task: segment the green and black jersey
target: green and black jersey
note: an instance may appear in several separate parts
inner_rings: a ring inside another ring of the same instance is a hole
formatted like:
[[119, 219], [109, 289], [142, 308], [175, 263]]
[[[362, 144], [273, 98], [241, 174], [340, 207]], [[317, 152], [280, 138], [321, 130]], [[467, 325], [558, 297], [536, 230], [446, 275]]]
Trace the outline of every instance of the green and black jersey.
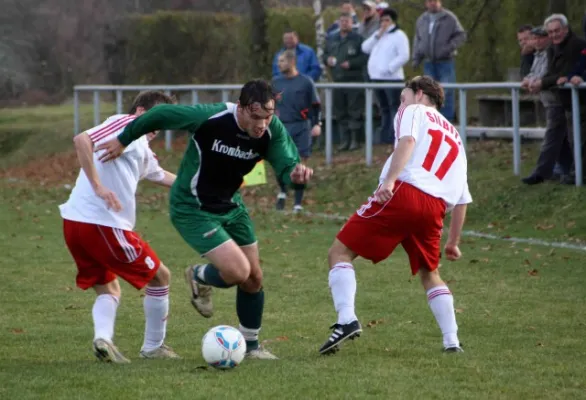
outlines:
[[238, 206], [240, 202], [238, 191], [242, 184], [244, 176], [250, 172], [258, 161], [266, 159], [274, 169], [277, 176], [290, 184], [290, 174], [299, 160], [297, 149], [280, 120], [274, 115], [264, 135], [257, 139], [251, 137], [239, 127], [236, 117], [236, 103], [217, 103], [192, 106], [174, 105], [165, 104], [156, 106], [130, 123], [118, 137], [121, 143], [126, 146], [144, 134], [159, 130], [184, 130], [189, 132], [189, 142], [177, 174], [177, 179], [171, 191], [171, 206], [185, 210], [186, 206], [214, 213], [222, 214]]

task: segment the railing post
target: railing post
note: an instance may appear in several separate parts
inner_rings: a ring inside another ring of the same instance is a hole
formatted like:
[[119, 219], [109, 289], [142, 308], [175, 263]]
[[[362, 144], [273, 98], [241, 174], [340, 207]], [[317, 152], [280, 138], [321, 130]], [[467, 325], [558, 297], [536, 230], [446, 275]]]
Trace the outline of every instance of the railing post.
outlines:
[[325, 90], [325, 119], [326, 123], [325, 135], [325, 142], [326, 164], [329, 165], [332, 163], [332, 134], [332, 100], [333, 102], [332, 89], [327, 87]]
[[513, 133], [513, 158], [514, 175], [520, 176], [521, 154], [521, 143], [520, 132], [519, 128], [520, 122], [519, 91], [520, 90], [516, 88], [512, 88], [512, 111]]
[[76, 135], [81, 132], [80, 131], [80, 125], [79, 106], [80, 108], [79, 99], [79, 92], [74, 88], [73, 100], [74, 114], [74, 135]]
[[229, 91], [227, 90], [222, 90], [222, 102], [225, 103], [229, 101]]
[[[165, 133], [165, 148], [168, 152], [169, 151], [172, 149], [172, 133], [170, 130], [166, 130]], [[166, 95], [170, 96], [171, 94], [170, 90], [166, 90], [165, 93]]]
[[99, 91], [95, 90], [94, 90], [93, 94], [93, 98], [94, 118], [94, 126], [98, 126], [100, 123], [100, 95]]
[[122, 114], [123, 112], [122, 92], [122, 91], [123, 90], [116, 90], [116, 113], [118, 114]]
[[192, 90], [191, 93], [191, 99], [192, 105], [194, 105], [198, 104], [199, 100], [198, 98], [198, 94], [197, 90]]
[[366, 165], [371, 167], [373, 159], [373, 107], [373, 90], [366, 88], [365, 91], [365, 120], [366, 129], [365, 136], [366, 158]]
[[467, 142], [467, 95], [466, 89], [459, 89], [459, 108], [460, 130], [460, 136], [462, 143], [463, 147], [466, 148]]
[[572, 110], [572, 115], [573, 137], [574, 146], [573, 147], [574, 153], [575, 175], [575, 186], [583, 186], [582, 153], [582, 144], [581, 135], [582, 135], [580, 123], [580, 109], [578, 88], [571, 86]]

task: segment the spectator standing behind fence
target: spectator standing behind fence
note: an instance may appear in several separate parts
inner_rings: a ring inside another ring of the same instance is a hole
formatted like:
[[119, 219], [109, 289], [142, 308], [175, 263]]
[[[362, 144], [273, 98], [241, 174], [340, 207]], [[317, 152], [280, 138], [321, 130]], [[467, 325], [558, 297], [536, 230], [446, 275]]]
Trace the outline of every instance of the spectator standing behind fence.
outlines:
[[[310, 78], [299, 73], [296, 67], [296, 56], [294, 50], [287, 50], [278, 57], [278, 66], [282, 75], [273, 79], [273, 87], [280, 97], [276, 103], [276, 114], [283, 123], [296, 146], [300, 156], [306, 162], [311, 153], [312, 138], [321, 135], [321, 103], [314, 83]], [[293, 211], [297, 212], [301, 211], [305, 185], [295, 184], [295, 195]], [[276, 210], [284, 210], [287, 196], [287, 187], [283, 181], [279, 179], [280, 192], [277, 197]]]
[[[324, 63], [328, 66], [333, 82], [361, 82], [363, 77], [363, 68], [366, 62], [366, 55], [361, 51], [362, 37], [352, 29], [352, 16], [344, 12], [340, 17], [340, 28], [339, 32], [331, 36], [324, 52]], [[363, 104], [363, 90], [355, 89], [335, 89], [333, 106], [334, 115], [338, 123], [340, 138], [340, 145], [339, 150], [355, 150], [359, 148], [359, 133], [362, 126], [361, 119]]]
[[[440, 0], [425, 0], [427, 10], [417, 19], [413, 47], [413, 67], [417, 68], [423, 61], [424, 74], [432, 77], [442, 83], [454, 83], [456, 79], [455, 65], [454, 58], [457, 53], [457, 49], [466, 42], [466, 34], [456, 15], [447, 9], [443, 8]], [[453, 89], [445, 89], [445, 103], [440, 112], [451, 122], [455, 121], [455, 101]]]
[[517, 34], [517, 40], [521, 51], [520, 72], [521, 79], [525, 78], [529, 73], [532, 67], [534, 60], [534, 54], [535, 50], [532, 41], [532, 31], [533, 27], [530, 25], [523, 25], [518, 29]]
[[[409, 61], [409, 40], [406, 34], [397, 25], [398, 14], [394, 9], [388, 8], [381, 12], [379, 30], [362, 43], [362, 51], [369, 55], [367, 68], [370, 80], [379, 83], [404, 82], [404, 76], [403, 66]], [[400, 104], [401, 88], [389, 88], [387, 89], [379, 89], [375, 91], [381, 115], [381, 143], [393, 144], [395, 139], [393, 121]]]
[[318, 81], [322, 73], [318, 58], [315, 52], [311, 47], [299, 42], [298, 34], [294, 31], [290, 30], [284, 33], [283, 38], [283, 47], [275, 55], [272, 68], [273, 78], [280, 76], [280, 72], [278, 64], [279, 55], [286, 50], [294, 50], [296, 54], [297, 64], [297, 70], [302, 74], [311, 77], [314, 81]]
[[[354, 7], [351, 2], [346, 2], [341, 5], [341, 14], [347, 14], [351, 15], [352, 21], [352, 29], [358, 30], [360, 23]], [[340, 22], [341, 21], [337, 20], [327, 29], [326, 33], [326, 37], [328, 40], [330, 36], [336, 34], [340, 31]]]
[[[568, 138], [572, 146], [580, 146], [582, 154], [582, 165], [583, 171], [586, 171], [585, 166], [586, 159], [584, 156], [584, 149], [586, 141], [586, 134], [581, 135], [581, 143], [573, 143], [572, 124], [572, 109], [571, 94], [569, 90], [563, 89], [558, 90], [556, 86], [565, 84], [568, 80], [568, 76], [576, 67], [580, 59], [581, 53], [586, 47], [586, 40], [580, 38], [570, 30], [566, 16], [562, 14], [553, 14], [545, 20], [544, 25], [552, 42], [552, 46], [548, 49], [548, 70], [544, 77], [533, 82], [529, 87], [534, 92], [545, 89], [555, 89], [558, 93], [561, 103], [564, 108], [569, 132]], [[580, 120], [581, 132], [586, 132], [586, 93], [580, 90]], [[573, 184], [575, 180], [572, 175], [565, 175], [560, 182], [567, 184]]]
[[[569, 175], [572, 165], [572, 151], [568, 139], [568, 131], [564, 108], [561, 104], [557, 94], [549, 90], [541, 90], [539, 94], [546, 113], [546, 129], [536, 167], [530, 176], [522, 179], [523, 183], [531, 185], [541, 183], [550, 178], [559, 180], [561, 175]], [[531, 86], [532, 82], [541, 78], [547, 73], [548, 63], [547, 49], [551, 42], [545, 29], [540, 26], [531, 31], [531, 44], [535, 49], [535, 55], [533, 63], [529, 72], [522, 81], [521, 87], [527, 89]], [[554, 171], [556, 160], [558, 160], [559, 172]]]
[[376, 7], [378, 7], [374, 1], [362, 1], [363, 19], [360, 23], [358, 28], [358, 32], [362, 37], [365, 40], [371, 36], [379, 29], [380, 17]]

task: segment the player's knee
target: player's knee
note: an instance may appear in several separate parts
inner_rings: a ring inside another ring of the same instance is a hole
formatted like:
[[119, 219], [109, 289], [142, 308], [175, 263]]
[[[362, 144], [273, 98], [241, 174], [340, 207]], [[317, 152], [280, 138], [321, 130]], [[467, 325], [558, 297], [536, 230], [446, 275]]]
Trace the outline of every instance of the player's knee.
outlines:
[[171, 273], [169, 269], [162, 263], [161, 263], [154, 277], [149, 283], [149, 285], [157, 287], [164, 286], [169, 286], [171, 277]]
[[335, 239], [334, 242], [329, 249], [328, 254], [328, 259], [330, 268], [336, 264], [342, 262], [352, 262], [352, 255], [347, 247], [337, 239]]
[[95, 285], [94, 288], [95, 291], [98, 296], [101, 295], [107, 294], [119, 298], [121, 297], [121, 289], [119, 284], [118, 279], [114, 279], [114, 280], [106, 284], [102, 285]]
[[246, 282], [249, 278], [251, 271], [251, 267], [249, 262], [245, 259], [233, 264], [230, 268], [225, 269], [226, 273], [225, 281], [231, 284], [240, 285]]
[[426, 268], [422, 268], [419, 272], [421, 281], [423, 286], [425, 290], [429, 290], [431, 288], [439, 286], [444, 285], [444, 283], [440, 276], [438, 269], [430, 270]]
[[244, 291], [250, 293], [256, 293], [260, 291], [262, 287], [263, 281], [263, 277], [262, 270], [259, 269], [252, 272], [246, 282], [242, 283], [239, 287]]

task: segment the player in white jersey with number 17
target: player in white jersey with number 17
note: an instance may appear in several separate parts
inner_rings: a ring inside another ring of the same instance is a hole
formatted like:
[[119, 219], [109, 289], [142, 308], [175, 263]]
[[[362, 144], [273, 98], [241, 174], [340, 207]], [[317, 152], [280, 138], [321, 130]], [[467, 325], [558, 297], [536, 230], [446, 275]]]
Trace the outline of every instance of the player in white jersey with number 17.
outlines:
[[82, 169], [67, 202], [60, 206], [65, 242], [77, 266], [76, 285], [83, 290], [93, 288], [97, 295], [92, 311], [94, 323], [94, 352], [101, 361], [120, 363], [129, 363], [128, 359], [121, 354], [113, 343], [115, 319], [121, 292], [117, 277], [122, 278], [138, 289], [145, 287], [144, 308], [146, 321], [144, 342], [140, 354], [144, 358], [179, 358], [170, 348], [164, 344], [169, 304], [169, 289], [170, 273], [146, 241], [133, 231], [136, 218], [136, 204], [135, 195], [139, 180], [146, 179], [169, 188], [175, 180], [175, 175], [162, 169], [148, 143], [155, 133], [128, 146], [120, 158], [106, 163], [99, 161], [100, 152], [95, 152], [96, 146], [117, 136], [129, 123], [155, 105], [162, 103], [171, 103], [172, 99], [161, 92], [149, 91], [138, 94], [129, 113], [110, 116], [104, 123], [76, 136], [74, 140], [76, 150]]
[[395, 150], [386, 163], [381, 174], [378, 188], [368, 200], [342, 227], [329, 251], [329, 284], [338, 318], [337, 323], [332, 326], [333, 332], [320, 349], [321, 354], [335, 353], [343, 341], [359, 336], [362, 330], [355, 313], [356, 280], [352, 262], [358, 255], [375, 263], [387, 258], [400, 243], [409, 257], [412, 275], [419, 273], [423, 286], [426, 291], [429, 305], [443, 334], [443, 347], [445, 352], [461, 352], [452, 294], [439, 275], [440, 244], [444, 218], [447, 211], [452, 211], [449, 235], [444, 251], [448, 260], [457, 260], [461, 255], [458, 245], [465, 217], [467, 204], [472, 201], [467, 182], [467, 160], [460, 136], [457, 131], [439, 112], [444, 100], [443, 90], [439, 84], [428, 76], [415, 78], [407, 83], [401, 94], [402, 106], [395, 119], [397, 137]]

